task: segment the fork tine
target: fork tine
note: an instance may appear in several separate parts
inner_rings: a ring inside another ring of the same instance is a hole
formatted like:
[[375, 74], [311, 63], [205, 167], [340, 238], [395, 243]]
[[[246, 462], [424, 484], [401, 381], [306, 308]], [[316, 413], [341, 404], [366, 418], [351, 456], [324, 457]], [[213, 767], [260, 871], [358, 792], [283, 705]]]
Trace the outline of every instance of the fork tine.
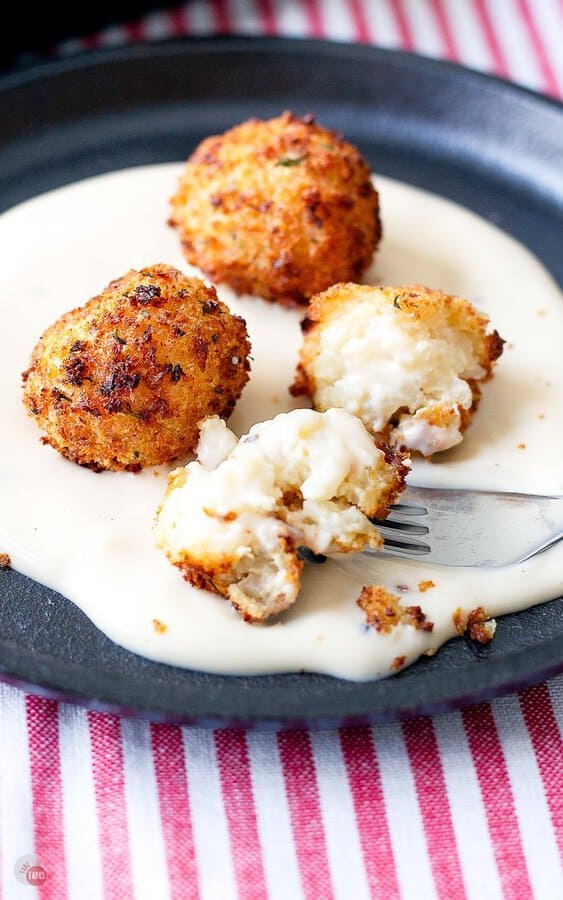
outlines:
[[384, 538], [384, 542], [383, 546], [385, 551], [392, 552], [399, 554], [401, 552], [410, 556], [424, 556], [431, 552], [431, 548], [429, 545], [417, 542], [398, 541], [390, 538]]
[[389, 507], [390, 510], [404, 516], [421, 516], [429, 514], [427, 508], [417, 505], [402, 502], [400, 503], [394, 504]]
[[426, 525], [410, 523], [388, 517], [384, 520], [374, 518], [370, 520], [381, 530], [386, 528], [394, 531], [398, 531], [406, 535], [423, 535], [429, 533], [429, 527]]

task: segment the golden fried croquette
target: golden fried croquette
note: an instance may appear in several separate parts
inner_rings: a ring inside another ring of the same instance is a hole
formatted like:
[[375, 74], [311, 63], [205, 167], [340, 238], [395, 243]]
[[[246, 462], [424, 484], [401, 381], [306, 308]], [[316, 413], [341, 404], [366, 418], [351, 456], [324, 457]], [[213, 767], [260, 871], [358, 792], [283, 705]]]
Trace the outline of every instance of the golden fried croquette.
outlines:
[[302, 326], [304, 336], [296, 380], [290, 392], [310, 395], [317, 410], [341, 407], [360, 417], [372, 434], [394, 446], [429, 456], [458, 444], [480, 400], [480, 383], [491, 377], [493, 365], [502, 352], [503, 341], [491, 327], [488, 319], [465, 299], [421, 286], [385, 287], [363, 286], [349, 283], [336, 285], [312, 298]]
[[244, 320], [234, 315], [218, 300], [215, 290], [167, 265], [159, 264], [139, 271], [131, 270], [81, 307], [66, 313], [46, 330], [33, 351], [30, 367], [24, 374], [24, 403], [46, 435], [44, 439], [68, 459], [98, 471], [106, 469], [137, 471], [145, 466], [161, 464], [193, 449], [198, 441], [198, 422], [207, 415], [229, 416], [248, 378], [250, 346]]
[[205, 139], [189, 159], [172, 201], [170, 224], [177, 227], [187, 261], [201, 268], [215, 283], [226, 282], [239, 293], [248, 293], [288, 304], [302, 303], [315, 293], [338, 281], [359, 278], [371, 261], [381, 233], [378, 211], [378, 195], [370, 180], [370, 169], [358, 150], [335, 133], [315, 124], [312, 115], [299, 118], [286, 111], [282, 116], [266, 121], [252, 119], [220, 135]]
[[256, 425], [238, 441], [216, 416], [203, 422], [197, 460], [171, 474], [167, 493], [158, 515], [155, 530], [156, 543], [192, 584], [227, 597], [247, 622], [260, 622], [288, 608], [297, 598], [302, 561], [296, 549], [304, 545], [317, 554], [343, 553], [381, 547], [381, 536], [368, 517], [383, 518], [403, 487], [408, 469], [403, 456], [378, 447], [359, 420], [343, 410], [330, 410], [322, 414], [301, 408]]

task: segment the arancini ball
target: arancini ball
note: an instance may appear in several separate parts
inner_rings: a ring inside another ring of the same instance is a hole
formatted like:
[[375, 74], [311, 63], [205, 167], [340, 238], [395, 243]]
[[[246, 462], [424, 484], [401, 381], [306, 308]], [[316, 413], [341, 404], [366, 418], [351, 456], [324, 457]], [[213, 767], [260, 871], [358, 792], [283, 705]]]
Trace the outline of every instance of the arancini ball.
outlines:
[[378, 195], [371, 181], [370, 168], [357, 149], [335, 133], [315, 123], [313, 116], [298, 117], [288, 112], [265, 122], [255, 118], [202, 142], [188, 160], [172, 202], [171, 225], [177, 227], [186, 259], [205, 273], [213, 282], [229, 284], [237, 293], [248, 293], [289, 305], [303, 303], [335, 282], [358, 279], [370, 264], [381, 234]]
[[198, 423], [208, 415], [229, 416], [248, 379], [250, 345], [244, 320], [232, 314], [218, 298], [214, 289], [168, 265], [158, 264], [139, 271], [131, 270], [81, 307], [64, 314], [46, 330], [33, 351], [29, 368], [24, 374], [24, 403], [46, 436], [43, 440], [70, 460], [97, 471], [106, 469], [136, 471], [145, 466], [163, 464], [195, 448], [199, 434]]

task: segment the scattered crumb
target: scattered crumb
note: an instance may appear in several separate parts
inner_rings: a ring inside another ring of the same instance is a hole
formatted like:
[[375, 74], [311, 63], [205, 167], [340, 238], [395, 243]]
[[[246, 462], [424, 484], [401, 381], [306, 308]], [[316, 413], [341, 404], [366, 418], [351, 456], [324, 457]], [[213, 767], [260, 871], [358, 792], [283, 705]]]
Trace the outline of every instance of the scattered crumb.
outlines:
[[486, 612], [482, 607], [478, 607], [469, 614], [467, 625], [467, 629], [471, 639], [483, 644], [489, 643], [495, 635], [497, 624], [495, 618], [490, 618]]
[[325, 636], [322, 634], [320, 634], [315, 637], [315, 641], [320, 642], [324, 642], [325, 640]]
[[458, 635], [464, 635], [466, 628], [466, 622], [461, 608], [457, 608], [453, 615], [453, 621]]
[[545, 419], [545, 415], [544, 413], [540, 413], [539, 415], [538, 413], [538, 419], [543, 420]]
[[160, 634], [164, 634], [167, 630], [168, 626], [159, 620], [157, 619], [153, 619], [153, 627], [156, 633]]
[[514, 343], [510, 342], [506, 344], [506, 348], [512, 350], [510, 349], [514, 349]]
[[160, 477], [161, 473], [159, 470], [155, 469], [153, 472], [154, 477]]
[[388, 633], [400, 623], [410, 625], [417, 629], [429, 632], [433, 630], [434, 623], [428, 621], [420, 606], [403, 607], [398, 596], [390, 593], [381, 585], [364, 586], [356, 603], [365, 611], [367, 624], [379, 632]]
[[424, 651], [423, 655], [430, 657], [434, 656], [437, 652], [438, 648], [434, 647], [431, 647]]
[[396, 589], [401, 592], [407, 592], [410, 590], [409, 589], [408, 585], [402, 584], [396, 584]]
[[403, 656], [396, 656], [391, 665], [391, 671], [397, 671], [402, 668], [405, 662], [406, 658], [403, 654]]
[[526, 444], [524, 443], [519, 443], [517, 446], [518, 449], [526, 449]]
[[280, 400], [278, 396], [276, 395], [275, 394], [272, 398], [272, 403], [278, 405], [280, 404]]
[[547, 314], [547, 310], [544, 308], [540, 308], [542, 309], [538, 309], [537, 312], [538, 317], [543, 317]]
[[430, 589], [436, 587], [435, 583], [431, 580], [427, 580], [419, 582], [418, 587], [419, 592], [425, 592]]
[[495, 634], [497, 625], [496, 620], [490, 617], [483, 607], [477, 607], [469, 613], [466, 619], [460, 607], [455, 611], [453, 618], [457, 633], [460, 635], [467, 633], [472, 640], [482, 644], [487, 644], [492, 640]]
[[7, 569], [11, 567], [11, 560], [9, 555], [5, 553], [0, 553], [0, 569]]

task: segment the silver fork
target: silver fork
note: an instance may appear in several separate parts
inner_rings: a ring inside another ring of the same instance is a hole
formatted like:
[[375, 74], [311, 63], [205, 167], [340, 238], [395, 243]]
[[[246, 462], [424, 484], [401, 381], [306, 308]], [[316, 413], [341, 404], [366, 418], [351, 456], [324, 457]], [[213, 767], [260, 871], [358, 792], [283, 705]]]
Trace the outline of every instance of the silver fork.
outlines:
[[448, 566], [501, 566], [524, 561], [553, 545], [563, 538], [563, 497], [480, 491], [409, 487], [399, 502], [391, 507], [389, 516], [384, 520], [373, 519], [384, 539], [384, 551], [366, 551], [380, 556], [408, 558]]

